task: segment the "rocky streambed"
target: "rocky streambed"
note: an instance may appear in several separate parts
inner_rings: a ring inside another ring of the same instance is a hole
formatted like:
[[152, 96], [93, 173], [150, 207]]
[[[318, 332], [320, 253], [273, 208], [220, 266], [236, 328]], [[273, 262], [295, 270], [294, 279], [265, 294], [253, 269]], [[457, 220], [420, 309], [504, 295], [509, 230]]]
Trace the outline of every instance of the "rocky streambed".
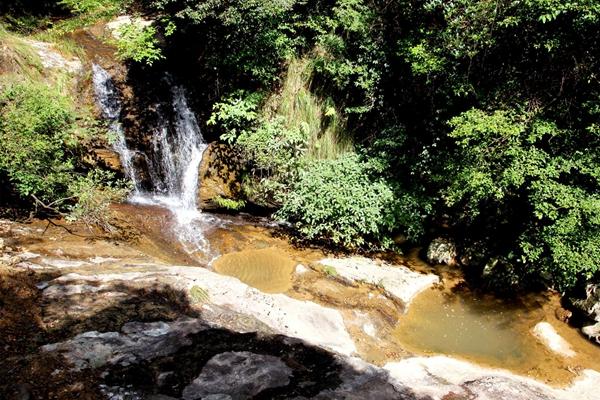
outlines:
[[4, 353], [0, 374], [0, 393], [7, 399], [59, 398], [120, 399], [476, 399], [596, 399], [600, 381], [599, 348], [553, 317], [557, 296], [546, 294], [522, 300], [522, 304], [508, 304], [467, 291], [453, 274], [424, 264], [415, 259], [336, 256], [317, 249], [297, 249], [273, 231], [268, 220], [246, 216], [211, 216], [204, 234], [210, 246], [210, 256], [185, 252], [179, 244], [170, 213], [156, 207], [121, 205], [113, 207], [127, 234], [121, 239], [93, 237], [84, 227], [69, 226], [70, 231], [41, 221], [25, 224], [2, 221], [0, 347]]

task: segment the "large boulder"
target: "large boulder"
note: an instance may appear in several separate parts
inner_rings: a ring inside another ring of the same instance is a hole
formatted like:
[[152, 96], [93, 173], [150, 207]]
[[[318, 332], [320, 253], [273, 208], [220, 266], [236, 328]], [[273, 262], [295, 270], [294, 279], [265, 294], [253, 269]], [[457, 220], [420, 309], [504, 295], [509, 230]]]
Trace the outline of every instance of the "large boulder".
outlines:
[[[281, 359], [270, 355], [257, 354], [245, 351], [243, 352], [229, 352], [218, 354], [208, 361], [197, 378], [183, 390], [183, 399], [188, 400], [205, 399], [209, 397], [236, 400], [243, 400], [252, 398], [266, 389], [288, 385], [292, 371]], [[222, 397], [214, 397], [218, 395]]]
[[199, 178], [198, 203], [201, 209], [218, 209], [223, 207], [218, 204], [218, 199], [239, 199], [241, 192], [241, 181], [240, 177], [241, 165], [234, 149], [227, 145], [216, 143], [210, 143], [205, 151], [199, 169], [198, 180]]

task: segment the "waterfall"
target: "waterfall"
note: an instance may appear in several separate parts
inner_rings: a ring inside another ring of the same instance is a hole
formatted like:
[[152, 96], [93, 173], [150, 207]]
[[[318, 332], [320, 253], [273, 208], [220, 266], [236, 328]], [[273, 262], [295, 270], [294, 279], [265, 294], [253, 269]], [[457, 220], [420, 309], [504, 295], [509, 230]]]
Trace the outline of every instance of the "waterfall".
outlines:
[[168, 124], [163, 114], [159, 113], [160, 125], [153, 138], [154, 167], [159, 170], [162, 177], [161, 181], [153, 182], [155, 191], [162, 194], [161, 199], [167, 198], [180, 202], [179, 207], [188, 210], [196, 210], [197, 203], [198, 168], [206, 146], [194, 113], [189, 109], [183, 88], [170, 84], [172, 99], [172, 112], [174, 119], [171, 129], [173, 134], [169, 135]]
[[121, 110], [120, 95], [109, 73], [94, 63], [93, 68], [93, 81], [98, 104], [104, 116], [110, 123], [110, 130], [116, 137], [113, 147], [119, 153], [126, 175], [134, 183], [134, 191], [129, 201], [136, 203], [156, 205], [168, 208], [175, 217], [175, 233], [186, 250], [191, 253], [199, 251], [206, 253], [209, 247], [203, 235], [203, 226], [207, 222], [197, 207], [198, 172], [203, 153], [207, 146], [194, 113], [189, 108], [184, 89], [180, 86], [174, 84], [169, 76], [164, 80], [170, 87], [171, 101], [168, 107], [168, 113], [163, 110], [164, 104], [157, 105], [159, 123], [152, 137], [152, 148], [142, 153], [147, 161], [148, 175], [153, 189], [149, 192], [142, 189], [131, 157], [140, 152], [130, 150], [127, 146], [124, 129], [119, 121]]
[[139, 192], [139, 183], [132, 162], [133, 153], [128, 148], [126, 143], [124, 131], [119, 120], [121, 112], [121, 103], [118, 92], [109, 73], [97, 64], [93, 64], [93, 83], [95, 95], [99, 106], [105, 119], [109, 121], [109, 129], [112, 135], [112, 145], [114, 149], [119, 155], [126, 176], [133, 184], [135, 193]]

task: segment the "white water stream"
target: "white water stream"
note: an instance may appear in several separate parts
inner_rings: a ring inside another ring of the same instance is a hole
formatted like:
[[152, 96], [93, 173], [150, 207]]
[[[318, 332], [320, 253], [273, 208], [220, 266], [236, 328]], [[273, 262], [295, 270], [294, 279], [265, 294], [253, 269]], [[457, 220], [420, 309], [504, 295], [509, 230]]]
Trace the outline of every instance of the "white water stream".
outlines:
[[160, 124], [153, 136], [151, 155], [142, 154], [147, 161], [149, 175], [153, 189], [149, 192], [143, 189], [133, 162], [133, 157], [139, 153], [128, 148], [124, 130], [119, 120], [121, 112], [121, 104], [120, 95], [109, 73], [101, 67], [93, 64], [93, 81], [97, 102], [104, 116], [110, 123], [109, 127], [116, 138], [112, 146], [120, 157], [127, 178], [131, 180], [135, 188], [129, 200], [133, 203], [163, 206], [171, 211], [176, 220], [175, 233], [183, 246], [190, 253], [201, 252], [207, 254], [209, 249], [202, 231], [210, 221], [197, 208], [198, 172], [203, 153], [207, 146], [195, 116], [189, 107], [183, 88], [174, 84], [167, 78], [170, 85], [172, 100], [171, 102], [173, 121], [169, 121], [163, 114], [159, 114]]

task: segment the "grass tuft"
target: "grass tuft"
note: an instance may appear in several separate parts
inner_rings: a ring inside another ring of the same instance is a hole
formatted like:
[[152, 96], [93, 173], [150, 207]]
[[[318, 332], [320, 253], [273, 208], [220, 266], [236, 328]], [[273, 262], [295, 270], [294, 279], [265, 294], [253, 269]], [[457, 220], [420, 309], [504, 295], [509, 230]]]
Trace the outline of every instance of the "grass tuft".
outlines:
[[272, 114], [273, 118], [279, 117], [283, 119], [285, 127], [289, 129], [298, 128], [309, 138], [306, 155], [308, 159], [334, 159], [345, 153], [353, 150], [352, 141], [345, 136], [345, 121], [331, 99], [322, 99], [310, 90], [313, 73], [313, 67], [310, 58], [294, 58], [290, 60], [287, 73], [282, 85], [281, 91], [267, 102], [265, 109]]

